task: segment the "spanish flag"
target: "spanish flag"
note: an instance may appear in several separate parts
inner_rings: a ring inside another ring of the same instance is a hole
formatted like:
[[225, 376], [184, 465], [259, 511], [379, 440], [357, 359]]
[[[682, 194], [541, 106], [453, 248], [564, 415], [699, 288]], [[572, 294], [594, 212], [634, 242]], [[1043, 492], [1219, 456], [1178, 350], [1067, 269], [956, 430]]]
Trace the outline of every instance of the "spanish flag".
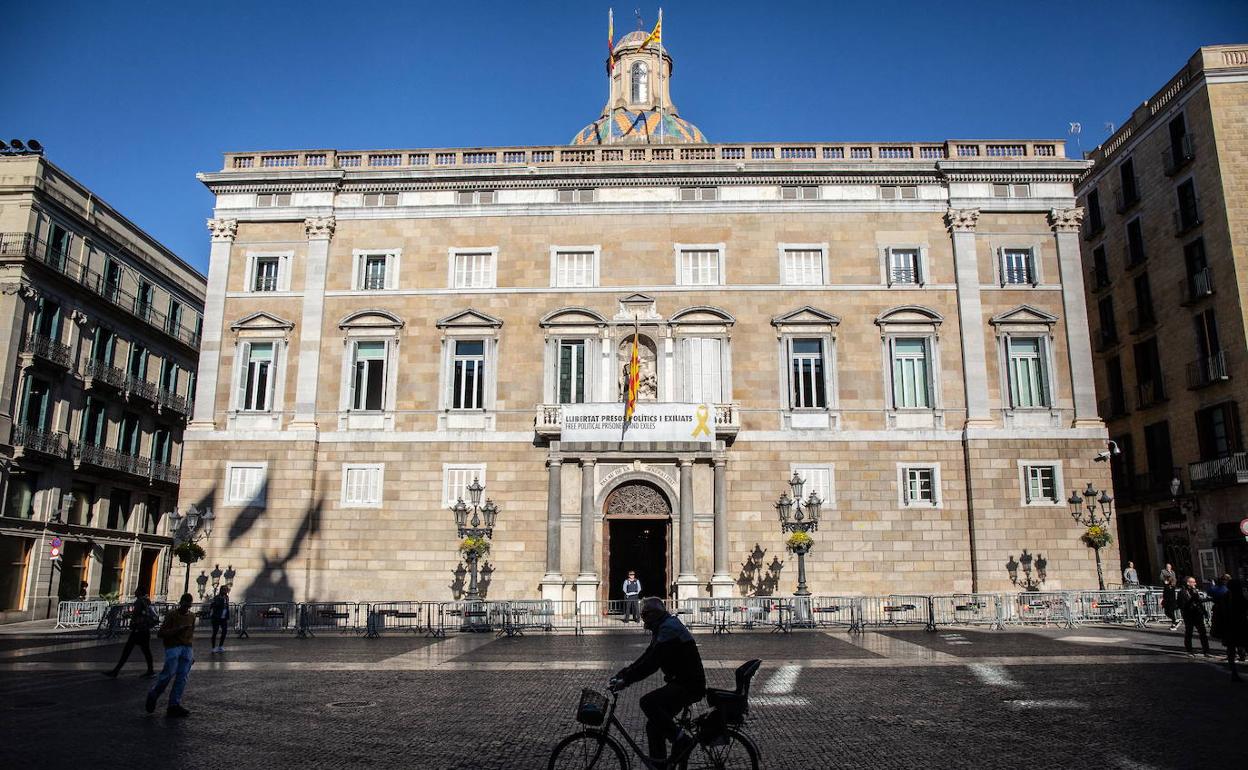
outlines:
[[662, 11], [660, 8], [658, 20], [653, 30], [641, 45], [639, 50], [644, 50], [650, 42], [655, 42], [661, 45], [662, 15]]
[[626, 397], [625, 423], [631, 420], [634, 413], [639, 385], [639, 340], [637, 323], [635, 319], [634, 341], [633, 339]]

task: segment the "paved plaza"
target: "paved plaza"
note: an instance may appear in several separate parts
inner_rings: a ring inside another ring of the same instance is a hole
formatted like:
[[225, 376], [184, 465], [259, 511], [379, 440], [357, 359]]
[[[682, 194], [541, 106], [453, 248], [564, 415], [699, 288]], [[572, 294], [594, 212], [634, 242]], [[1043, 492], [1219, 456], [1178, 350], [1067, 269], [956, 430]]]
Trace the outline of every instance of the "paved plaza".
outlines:
[[[258, 634], [228, 643], [225, 654], [209, 655], [206, 635], [196, 640], [197, 659], [184, 702], [193, 714], [183, 721], [145, 713], [141, 655], [114, 681], [97, 673], [115, 662], [121, 643], [77, 634], [36, 633], [30, 625], [0, 634], [0, 723], [8, 767], [160, 767], [228, 769], [293, 767], [448, 768], [541, 768], [558, 737], [576, 729], [572, 714], [582, 686], [596, 687], [643, 650], [649, 636], [636, 629], [582, 636], [531, 634], [515, 638], [465, 634], [436, 639], [401, 634], [375, 639], [327, 634], [308, 639]], [[758, 741], [766, 768], [859, 767], [1026, 767], [1185, 768], [1238, 766], [1244, 755], [1243, 732], [1248, 716], [1248, 685], [1232, 685], [1222, 660], [1186, 657], [1180, 632], [1086, 627], [1069, 629], [831, 632], [697, 634], [712, 686], [731, 686], [731, 669], [751, 656], [765, 659], [754, 686], [748, 732]], [[640, 735], [639, 685], [621, 700], [624, 719]]]

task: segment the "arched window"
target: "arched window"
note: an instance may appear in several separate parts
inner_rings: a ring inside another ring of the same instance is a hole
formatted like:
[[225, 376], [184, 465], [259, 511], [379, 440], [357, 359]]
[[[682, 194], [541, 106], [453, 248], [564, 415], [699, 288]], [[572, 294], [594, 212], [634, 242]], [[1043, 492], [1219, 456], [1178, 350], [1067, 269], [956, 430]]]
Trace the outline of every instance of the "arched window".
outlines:
[[635, 62], [631, 69], [631, 101], [634, 103], [644, 103], [648, 101], [648, 66], [643, 62]]

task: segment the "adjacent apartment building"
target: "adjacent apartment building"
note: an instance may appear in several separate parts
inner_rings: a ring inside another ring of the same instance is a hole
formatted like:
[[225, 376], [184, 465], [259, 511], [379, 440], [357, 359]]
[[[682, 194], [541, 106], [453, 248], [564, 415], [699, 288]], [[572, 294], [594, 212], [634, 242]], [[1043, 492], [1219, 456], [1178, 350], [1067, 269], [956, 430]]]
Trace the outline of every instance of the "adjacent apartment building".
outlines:
[[1120, 557], [1135, 562], [1142, 578], [1153, 580], [1166, 561], [1180, 573], [1210, 579], [1229, 571], [1248, 578], [1248, 545], [1239, 523], [1248, 517], [1248, 454], [1245, 450], [1241, 412], [1248, 396], [1248, 45], [1201, 47], [1174, 77], [1139, 107], [1115, 133], [1088, 156], [1095, 164], [1077, 188], [1084, 211], [1083, 245], [1100, 411], [1118, 453], [1111, 458], [1117, 502]]
[[[55, 600], [130, 594], [138, 587], [162, 594], [170, 547], [163, 518], [177, 503], [183, 432], [194, 395], [205, 280], [203, 276], [39, 153], [0, 155], [0, 470], [0, 620], [40, 619], [55, 611]], [[60, 540], [61, 561], [49, 559], [53, 540]]]
[[[499, 510], [485, 576], [488, 597], [614, 598], [629, 568], [655, 596], [724, 596], [792, 592], [797, 574], [774, 506], [795, 471], [823, 502], [807, 574], [815, 593], [1009, 589], [1007, 565], [1028, 551], [1054, 588], [1096, 585], [1094, 561], [1065, 503], [1071, 489], [1109, 486], [1109, 467], [1093, 460], [1108, 438], [1096, 410], [1074, 187], [1088, 162], [1067, 158], [1061, 141], [711, 143], [671, 102], [671, 57], [632, 32], [615, 43], [608, 104], [568, 145], [359, 151], [309, 150], [227, 153], [223, 169], [199, 175], [215, 197], [199, 394], [185, 438], [183, 496], [209, 502], [217, 516], [207, 558], [236, 568], [239, 595], [270, 600], [449, 599], [462, 594], [465, 580], [452, 508], [476, 478]], [[640, 348], [640, 403], [631, 426], [622, 427], [624, 379], [635, 338]]]

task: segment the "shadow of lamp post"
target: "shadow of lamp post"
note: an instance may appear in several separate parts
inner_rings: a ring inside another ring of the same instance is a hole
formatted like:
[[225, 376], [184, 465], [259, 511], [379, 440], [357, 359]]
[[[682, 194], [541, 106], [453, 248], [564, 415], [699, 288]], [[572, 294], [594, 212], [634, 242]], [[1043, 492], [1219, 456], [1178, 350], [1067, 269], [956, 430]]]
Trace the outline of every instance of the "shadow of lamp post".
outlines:
[[187, 565], [184, 583], [184, 593], [189, 593], [189, 576], [191, 565], [204, 557], [204, 551], [197, 541], [210, 537], [215, 516], [211, 508], [205, 508], [201, 511], [196, 505], [188, 505], [184, 515], [179, 513], [176, 509], [168, 513], [171, 533], [174, 541], [173, 554]]
[[489, 540], [492, 536], [498, 509], [491, 499], [487, 498], [484, 505], [479, 504], [485, 487], [479, 483], [479, 479], [475, 478], [467, 488], [471, 503], [471, 518], [469, 518], [470, 509], [461, 496], [451, 509], [454, 513], [459, 536], [464, 539], [459, 548], [469, 565], [469, 584], [465, 599], [474, 601], [482, 599], [478, 588], [478, 560], [489, 553]]
[[804, 502], [802, 496], [804, 481], [796, 470], [788, 483], [792, 491], [792, 497], [784, 491], [775, 505], [781, 522], [782, 532], [793, 533], [786, 542], [787, 548], [798, 556], [798, 584], [794, 596], [801, 597], [811, 596], [806, 581], [804, 558], [814, 544], [808, 532], [817, 530], [822, 501], [813, 490]]
[[1098, 491], [1090, 481], [1082, 494], [1074, 489], [1068, 501], [1072, 517], [1076, 522], [1086, 528], [1081, 540], [1094, 550], [1099, 590], [1105, 590], [1100, 550], [1113, 541], [1108, 527], [1112, 514], [1112, 498], [1104, 491]]
[[[1033, 592], [1039, 591], [1041, 586], [1047, 578], [1047, 561], [1041, 553], [1034, 558], [1024, 549], [1017, 561], [1011, 554], [1006, 564], [1006, 568], [1012, 584], [1026, 591]], [[1020, 566], [1023, 574], [1021, 579], [1019, 575]], [[1033, 578], [1033, 561], [1035, 573]]]

